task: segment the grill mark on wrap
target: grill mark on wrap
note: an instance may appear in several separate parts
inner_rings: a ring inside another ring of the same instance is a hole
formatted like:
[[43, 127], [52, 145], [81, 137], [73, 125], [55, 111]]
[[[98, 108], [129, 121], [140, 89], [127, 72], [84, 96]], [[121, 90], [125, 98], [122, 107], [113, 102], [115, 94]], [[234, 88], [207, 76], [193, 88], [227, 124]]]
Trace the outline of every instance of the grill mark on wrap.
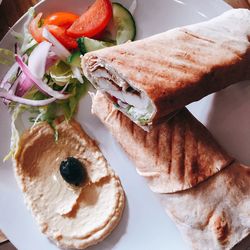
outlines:
[[134, 128], [135, 124], [134, 122], [130, 122], [131, 128], [131, 132], [133, 137], [134, 135], [134, 130], [135, 126]]
[[[170, 77], [173, 73], [172, 71], [182, 72], [182, 71], [186, 73], [190, 70], [195, 70], [198, 72], [204, 63], [201, 64], [201, 62], [190, 58], [192, 58], [192, 55], [188, 54], [183, 49], [183, 53], [187, 54], [186, 58], [180, 58], [180, 56], [175, 56], [175, 54], [171, 55], [165, 60], [157, 59], [154, 54], [144, 57], [140, 57], [140, 61], [146, 61], [147, 63], [144, 67], [141, 63], [139, 67], [138, 64], [133, 58], [127, 57], [126, 56], [126, 61], [117, 60], [117, 64], [129, 68], [131, 72], [142, 72], [148, 75], [155, 75], [161, 78]], [[159, 74], [159, 67], [164, 69], [167, 70]], [[155, 67], [152, 67], [152, 63], [155, 64]], [[168, 69], [172, 69], [170, 73]]]
[[[174, 41], [171, 37], [162, 38], [159, 45], [158, 41], [154, 40], [147, 40], [147, 44], [135, 44], [135, 49], [126, 45], [127, 54], [118, 49], [114, 53], [109, 53], [108, 57], [113, 59], [113, 66], [124, 73], [127, 79], [131, 79], [135, 81], [135, 86], [139, 88], [144, 88], [147, 92], [151, 92], [153, 101], [157, 100], [157, 94], [160, 88], [161, 94], [170, 90], [178, 90], [179, 84], [184, 76], [187, 78], [182, 87], [185, 91], [185, 83], [190, 80], [192, 85], [197, 78], [199, 80], [200, 75], [196, 75], [196, 71], [197, 67], [203, 75], [201, 90], [207, 89], [208, 83], [216, 82], [215, 79], [221, 79], [223, 84], [224, 77], [219, 75], [218, 70], [222, 67], [233, 62], [238, 63], [236, 56], [246, 42], [239, 43], [239, 46], [234, 46], [237, 40], [231, 40], [230, 34], [226, 34], [218, 37], [215, 44], [200, 38], [187, 34], [182, 31], [183, 34], [178, 36], [178, 51], [172, 46], [160, 54], [160, 50], [170, 44], [171, 39]], [[189, 167], [183, 170], [178, 166], [178, 169], [172, 167], [175, 154], [174, 149], [173, 128], [179, 121], [174, 118], [174, 122], [167, 123], [166, 128], [169, 134], [164, 139], [168, 145], [170, 158], [166, 163], [162, 165], [169, 175], [169, 181], [173, 180], [179, 185], [176, 189], [183, 187], [191, 183], [194, 185], [219, 171], [231, 162], [230, 158], [219, 147], [207, 131], [201, 128], [202, 125], [198, 122], [187, 112], [186, 117], [185, 146], [184, 159], [188, 158]], [[150, 144], [150, 139], [145, 132], [141, 133], [138, 129], [134, 130], [131, 135], [137, 134], [138, 142], [140, 138], [140, 145], [145, 145]], [[168, 72], [165, 68], [172, 63], [184, 64], [186, 68], [190, 69], [190, 72], [181, 73], [183, 68], [172, 69]], [[145, 71], [153, 65], [149, 65], [154, 63], [151, 73], [154, 73], [154, 67], [158, 71], [164, 71], [159, 76], [155, 75], [149, 79], [150, 75]], [[150, 157], [154, 154], [159, 156], [160, 152], [159, 143], [152, 152], [141, 152]], [[136, 71], [135, 64], [139, 65], [140, 61], [142, 65], [141, 77]], [[182, 183], [173, 176], [180, 175], [182, 170], [185, 183]], [[187, 152], [188, 137], [190, 137], [191, 148], [192, 152]], [[173, 82], [173, 87], [169, 88], [167, 81], [176, 78]], [[229, 38], [229, 43], [227, 47], [224, 42], [224, 37]], [[207, 38], [213, 40], [214, 35], [207, 32], [208, 36]], [[216, 55], [216, 53], [221, 55], [226, 53], [226, 56], [219, 60], [220, 56]], [[152, 42], [157, 42], [157, 46], [152, 46]], [[145, 168], [150, 172], [150, 167], [145, 165]], [[123, 69], [119, 68], [118, 65], [125, 65]], [[151, 84], [146, 83], [152, 78]], [[165, 189], [169, 189], [168, 182]], [[182, 53], [186, 53], [186, 56], [182, 56]], [[158, 158], [157, 164], [161, 163]], [[122, 129], [119, 130], [119, 133], [122, 133]], [[133, 52], [139, 56], [134, 56]], [[234, 74], [228, 72], [230, 76]], [[181, 163], [181, 154], [179, 160]], [[117, 56], [117, 60], [113, 58]], [[238, 69], [236, 73], [240, 73]], [[181, 93], [177, 98], [181, 97]], [[159, 61], [156, 56], [159, 56]], [[162, 79], [166, 76], [166, 79]]]
[[[168, 72], [166, 72], [155, 70], [150, 67], [143, 66], [127, 65], [130, 68], [135, 70], [139, 73], [143, 72], [144, 77], [147, 76], [153, 76], [162, 79], [162, 81], [166, 81], [166, 78], [170, 78], [171, 79]], [[172, 73], [174, 74], [173, 70], [174, 71], [178, 72], [180, 74], [186, 75], [191, 73], [189, 72], [190, 68], [186, 66], [188, 65], [173, 63], [167, 63], [164, 65], [160, 65], [159, 63], [160, 66], [168, 68], [171, 68]], [[198, 68], [196, 71], [198, 72]]]
[[[151, 91], [149, 89], [155, 90], [162, 91], [162, 86], [166, 85], [166, 82], [168, 82], [168, 86], [165, 87], [164, 91], [165, 95], [167, 92], [172, 92], [174, 93], [176, 91], [177, 85], [174, 80], [175, 70], [174, 68], [172, 71], [173, 75], [171, 76], [172, 78], [165, 79], [163, 78], [158, 78], [156, 75], [154, 78], [155, 83], [151, 85], [148, 84], [146, 78], [151, 75], [149, 74], [145, 74], [142, 79], [139, 78], [134, 74], [130, 76], [130, 80], [133, 82], [138, 84], [149, 91]], [[175, 71], [179, 74], [183, 74], [182, 78], [185, 78], [190, 79], [192, 76], [193, 75], [189, 73], [185, 71], [186, 72], [181, 72], [177, 70]], [[183, 84], [181, 80], [178, 84], [181, 88], [182, 83]], [[149, 78], [148, 81], [151, 81], [151, 78]]]
[[123, 117], [121, 112], [119, 112], [121, 119], [121, 127], [123, 127], [125, 125], [126, 128], [126, 119], [124, 119], [124, 115]]
[[[169, 162], [168, 166], [169, 164], [168, 174], [170, 174], [172, 169], [172, 160], [173, 154], [172, 150], [173, 138], [173, 126], [172, 122], [169, 122], [169, 124], [166, 123], [166, 127], [169, 127], [169, 131], [168, 129], [169, 133], [168, 137], [169, 141], [168, 139], [169, 153], [170, 157], [169, 158]], [[174, 117], [173, 121], [175, 119]], [[171, 174], [170, 177], [171, 179]]]
[[[147, 144], [147, 137], [148, 133], [145, 131], [143, 131], [142, 134], [143, 147], [145, 148]], [[138, 127], [137, 129], [139, 129]]]
[[[158, 61], [155, 67], [158, 70], [154, 70], [151, 65], [151, 67], [144, 66], [138, 67], [136, 63], [129, 57], [126, 58], [126, 61], [117, 60], [116, 63], [120, 65], [125, 67], [129, 73], [130, 80], [142, 85], [143, 86], [148, 84], [145, 84], [145, 78], [150, 80], [153, 74], [155, 79], [154, 81], [155, 83], [161, 81], [160, 84], [166, 85], [166, 77], [169, 81], [173, 81], [173, 87], [175, 88], [175, 77], [178, 73], [179, 78], [192, 77], [193, 75], [197, 75], [197, 78], [202, 72], [206, 71], [206, 66], [204, 62], [200, 62], [199, 58], [208, 56], [208, 52], [203, 55], [200, 55], [194, 59], [190, 61], [189, 58], [192, 58], [192, 55], [187, 56], [186, 60], [179, 60], [178, 55], [176, 58], [175, 56], [168, 58], [168, 60]], [[137, 75], [138, 71], [143, 73], [144, 80]], [[165, 73], [159, 73], [159, 68], [164, 68]], [[149, 56], [146, 60], [152, 60]], [[132, 73], [136, 70], [136, 73]], [[169, 72], [169, 67], [170, 69], [171, 72]], [[172, 86], [167, 86], [170, 88]], [[150, 65], [149, 63], [146, 65]]]
[[[150, 173], [157, 173], [156, 175], [146, 177], [153, 188], [156, 182], [161, 186], [157, 188], [157, 192], [161, 192], [165, 193], [183, 190], [195, 185], [217, 172], [228, 164], [233, 160], [220, 149], [204, 126], [197, 121], [186, 109], [177, 113], [172, 119], [157, 125], [154, 130], [148, 133], [144, 131], [136, 125], [124, 115], [116, 109], [108, 125], [106, 120], [103, 120], [128, 154], [133, 159], [137, 165], [138, 170], [145, 174]], [[103, 115], [110, 110], [103, 111], [102, 102], [100, 106], [95, 108], [101, 110], [99, 114], [95, 111], [100, 118], [104, 119]], [[219, 166], [214, 164], [220, 160]], [[191, 148], [186, 147], [190, 142]], [[148, 162], [143, 160], [148, 157]], [[205, 159], [204, 154], [208, 156]]]
[[209, 43], [213, 43], [212, 44], [216, 42], [214, 41], [209, 39], [196, 35], [191, 32], [187, 30], [183, 30], [184, 33], [195, 38], [199, 40], [205, 41]]
[[244, 57], [241, 52], [237, 50], [230, 46], [227, 45], [229, 44], [223, 44], [224, 49], [228, 50], [228, 53], [233, 53], [236, 58], [237, 56], [239, 61], [240, 60], [244, 59]]
[[147, 144], [145, 146], [147, 151], [152, 153], [154, 156], [154, 172], [157, 168], [158, 169], [157, 159], [158, 155], [158, 143], [157, 138], [158, 134], [157, 130], [159, 129], [154, 129], [147, 133], [148, 132], [143, 132], [146, 133], [146, 140]]
[[212, 228], [211, 228], [220, 245], [223, 246], [227, 244], [228, 243], [231, 232], [230, 221], [230, 216], [228, 219], [224, 210], [217, 216], [218, 215], [214, 215], [214, 220], [212, 224]]
[[196, 158], [197, 166], [195, 165], [193, 165], [193, 170], [197, 172], [199, 171], [200, 161], [201, 153], [200, 155], [199, 144], [200, 144], [198, 140], [197, 143], [197, 157]]
[[[159, 56], [162, 57], [162, 55], [161, 51], [165, 50], [166, 45], [168, 45], [168, 42], [167, 44], [163, 43], [161, 44], [158, 40], [157, 45], [157, 50], [153, 48], [146, 45], [136, 47], [136, 56], [138, 59], [139, 57], [141, 61], [149, 61], [154, 63], [163, 62]], [[176, 51], [178, 55], [181, 52], [185, 54], [189, 54], [186, 52], [196, 47], [201, 48], [205, 47], [207, 48], [207, 43], [202, 41], [197, 41], [191, 44], [192, 43], [187, 43], [187, 40], [198, 40], [196, 39], [191, 38], [193, 37], [183, 36], [183, 35], [178, 38], [184, 42], [179, 45], [179, 47], [175, 49], [171, 48], [167, 51], [169, 57], [166, 57], [167, 59], [168, 60], [176, 56]], [[132, 58], [134, 62], [134, 56], [135, 56], [133, 52], [129, 52], [134, 48], [127, 48], [128, 51], [126, 55], [126, 59]], [[115, 53], [117, 57], [118, 56], [122, 55], [124, 58], [124, 53], [125, 52], [118, 49], [115, 51], [113, 51], [112, 57], [113, 59]], [[200, 50], [198, 54], [195, 55], [200, 56], [201, 53], [207, 54], [211, 54], [207, 52], [209, 51], [204, 51]], [[213, 51], [213, 48], [209, 47], [208, 48], [209, 50]], [[147, 56], [145, 56], [145, 50], [147, 50]], [[191, 61], [198, 63], [192, 59]], [[182, 60], [185, 60], [185, 57], [183, 57]], [[192, 55], [194, 55], [193, 52]]]
[[[163, 95], [177, 88], [182, 86], [179, 84], [183, 78], [190, 79], [191, 83], [195, 82], [194, 77], [198, 82], [202, 74], [206, 73], [210, 66], [211, 65], [206, 63], [213, 61], [212, 57], [216, 56], [214, 51], [218, 50], [218, 46], [225, 53], [230, 53], [239, 58], [241, 56], [238, 51], [233, 45], [221, 44], [217, 42], [210, 42], [213, 40], [193, 35], [191, 31], [180, 30], [177, 37], [180, 42], [180, 47], [178, 51], [170, 48], [167, 53], [164, 54], [166, 60], [159, 59], [157, 56], [161, 56], [160, 51], [168, 45], [172, 41], [168, 39], [166, 43], [157, 41], [158, 47], [149, 49], [149, 45], [143, 44], [137, 46], [136, 53], [141, 62], [148, 62], [140, 68], [144, 78], [141, 77], [136, 70], [135, 65], [138, 65], [138, 60], [136, 60], [133, 48], [127, 47], [126, 51], [117, 48], [112, 55], [107, 56], [108, 59], [120, 65], [124, 65], [126, 69], [125, 70], [128, 77], [138, 85], [152, 92], [151, 90], [160, 86]], [[187, 56], [180, 59], [179, 53], [186, 53]], [[155, 64], [154, 68], [158, 68], [155, 72], [152, 67], [151, 63]], [[146, 83], [147, 79], [151, 82], [151, 87]], [[167, 67], [171, 67], [171, 72], [167, 71]], [[151, 74], [154, 74], [154, 79], [150, 78]], [[159, 74], [158, 71], [165, 71], [164, 73]], [[172, 84], [167, 85], [166, 82], [171, 82]], [[190, 53], [195, 49], [196, 53]], [[147, 51], [147, 55], [145, 55], [145, 50]], [[116, 56], [121, 59], [115, 59]], [[175, 81], [176, 77], [179, 81]], [[206, 49], [202, 48], [206, 47]]]
[[185, 173], [185, 135], [186, 125], [184, 122], [183, 126], [180, 127], [178, 131], [179, 131], [179, 138], [180, 136], [179, 144], [180, 152], [179, 150], [178, 161], [178, 172], [179, 176], [178, 176], [180, 181], [184, 183], [185, 183], [184, 177]]
[[198, 167], [197, 162], [197, 140], [195, 136], [192, 131], [192, 119], [188, 119], [188, 116], [186, 116], [187, 121], [186, 122], [185, 142], [185, 169], [186, 167], [185, 175], [186, 185], [187, 183], [190, 187], [191, 186], [196, 182], [197, 178], [197, 171], [193, 171], [193, 167], [195, 166]]
[[[210, 43], [214, 44], [214, 46], [219, 46], [226, 50], [228, 50], [224, 53], [227, 53], [227, 51], [230, 53], [235, 54], [233, 55], [239, 58], [237, 59], [241, 59], [242, 57], [242, 53], [233, 46], [230, 46], [227, 41], [220, 44], [219, 44], [215, 41], [210, 39], [204, 38], [206, 37], [201, 37], [194, 34], [190, 31], [187, 30], [183, 32], [186, 33], [188, 35], [198, 39], [199, 40], [206, 41]], [[231, 39], [230, 44], [233, 42], [238, 43], [242, 42], [239, 40], [234, 39], [236, 40], [232, 40]], [[199, 47], [207, 47], [206, 43], [201, 43], [200, 42]], [[214, 47], [210, 45], [209, 49], [210, 49]], [[210, 28], [211, 32], [213, 32], [212, 28], [211, 30]]]
[[[167, 65], [171, 63], [170, 59], [179, 59], [179, 61], [183, 63], [183, 61], [189, 62], [191, 64], [198, 67], [200, 65], [200, 61], [194, 60], [193, 55], [194, 54], [189, 54], [186, 49], [187, 48], [182, 49], [178, 49], [170, 51], [171, 52], [166, 59], [159, 58], [157, 53], [148, 53], [145, 57], [145, 50], [142, 48], [138, 48], [137, 51], [137, 58], [140, 58], [140, 61], [143, 62], [147, 62], [147, 65], [150, 65], [155, 64], [156, 67], [160, 65], [165, 66], [169, 66]], [[125, 61], [131, 65], [131, 63], [135, 63], [135, 65], [139, 65], [136, 63], [135, 62], [135, 58], [132, 57], [132, 58], [128, 56]], [[115, 55], [119, 58], [121, 53], [118, 52], [120, 51], [116, 51], [117, 55]], [[191, 48], [192, 47], [188, 48], [191, 49]]]
[[[123, 118], [122, 114], [120, 112], [116, 111], [115, 114], [115, 119], [113, 120], [118, 120], [119, 126], [122, 126], [122, 122]], [[110, 123], [111, 128], [112, 127], [112, 123]]]
[[120, 124], [121, 124], [121, 120], [122, 118], [120, 112], [117, 112], [116, 110], [115, 115], [115, 119], [118, 119]]
[[189, 179], [191, 179], [191, 184], [198, 182], [197, 181], [197, 176], [199, 171], [198, 156], [198, 142], [196, 138], [193, 138], [193, 140], [195, 144], [195, 146], [193, 150], [193, 157], [191, 165], [191, 175]]
[[186, 146], [185, 148], [186, 142], [186, 138], [185, 134], [186, 136], [187, 125], [185, 121], [183, 128], [184, 127], [182, 138], [183, 138], [182, 149], [182, 153], [181, 157], [182, 155], [180, 170], [181, 174], [180, 177], [181, 175], [181, 180], [182, 180], [185, 185], [187, 179], [185, 175], [186, 171], [185, 161], [186, 153]]
[[160, 152], [160, 142], [161, 144], [160, 137], [160, 131], [158, 126], [156, 133], [156, 141], [157, 145], [156, 154], [156, 164], [158, 165], [159, 164]]
[[[186, 116], [184, 111], [180, 112], [183, 114], [179, 116], [175, 116], [173, 120], [173, 125], [171, 131], [171, 168], [170, 172], [172, 179], [173, 179], [186, 185], [186, 181], [187, 181], [185, 174], [186, 169], [185, 162], [185, 156], [186, 150], [185, 146], [186, 142], [185, 137], [187, 126], [185, 119], [182, 119], [183, 115]], [[172, 172], [174, 174], [171, 174], [171, 170]], [[173, 164], [174, 161], [174, 166]]]

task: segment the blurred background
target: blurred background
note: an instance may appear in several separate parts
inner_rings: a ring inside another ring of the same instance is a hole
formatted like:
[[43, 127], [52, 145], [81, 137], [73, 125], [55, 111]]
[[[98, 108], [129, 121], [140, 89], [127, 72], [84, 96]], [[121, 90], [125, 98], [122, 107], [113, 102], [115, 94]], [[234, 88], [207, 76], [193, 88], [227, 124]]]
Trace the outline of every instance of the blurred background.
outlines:
[[4, 35], [13, 24], [28, 10], [28, 8], [36, 4], [40, 0], [2, 0], [2, 2], [0, 6], [0, 40], [2, 39]]

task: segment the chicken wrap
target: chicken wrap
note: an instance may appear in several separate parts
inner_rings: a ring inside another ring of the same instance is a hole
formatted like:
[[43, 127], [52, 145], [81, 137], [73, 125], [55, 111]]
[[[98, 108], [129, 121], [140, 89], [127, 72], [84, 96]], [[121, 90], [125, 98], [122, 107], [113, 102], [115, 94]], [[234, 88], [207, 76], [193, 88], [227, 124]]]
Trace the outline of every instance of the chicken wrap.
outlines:
[[145, 129], [160, 121], [163, 117], [170, 116], [176, 111], [190, 103], [239, 81], [249, 79], [250, 72], [249, 68], [250, 62], [250, 45], [249, 41], [250, 31], [250, 11], [245, 9], [234, 9], [226, 12], [220, 16], [205, 22], [178, 28], [141, 40], [88, 53], [82, 58], [82, 67], [85, 75], [96, 88], [105, 92], [116, 107], [133, 121]]

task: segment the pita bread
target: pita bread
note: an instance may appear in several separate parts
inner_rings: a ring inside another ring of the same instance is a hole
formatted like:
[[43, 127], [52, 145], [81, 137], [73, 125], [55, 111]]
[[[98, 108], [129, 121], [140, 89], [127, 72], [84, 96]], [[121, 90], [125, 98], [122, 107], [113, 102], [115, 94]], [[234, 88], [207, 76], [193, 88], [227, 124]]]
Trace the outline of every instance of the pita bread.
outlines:
[[97, 115], [121, 145], [130, 158], [133, 160], [137, 168], [138, 173], [146, 178], [151, 190], [158, 193], [169, 193], [187, 189], [195, 186], [199, 183], [205, 180], [230, 164], [232, 160], [216, 142], [206, 128], [192, 116], [186, 108], [181, 111], [170, 120], [157, 125], [148, 133], [137, 126], [129, 119], [116, 109], [107, 97], [98, 91], [93, 100], [92, 112]]
[[175, 29], [141, 40], [88, 53], [83, 57], [82, 64], [83, 70], [87, 78], [92, 82], [94, 86], [108, 93], [116, 98], [112, 99], [120, 110], [136, 123], [144, 128], [156, 123], [163, 117], [209, 94], [217, 91], [242, 80], [250, 79], [249, 66], [250, 62], [250, 45], [249, 41], [250, 31], [250, 11], [245, 9], [231, 9], [220, 16], [208, 21]]
[[7, 240], [4, 234], [0, 231], [0, 244], [6, 241], [7, 241]]
[[192, 249], [197, 250], [205, 249], [208, 250], [226, 250], [230, 249], [250, 234], [250, 168], [237, 163], [234, 163], [206, 181], [200, 184], [196, 187], [179, 193], [169, 195], [165, 194], [159, 196], [166, 211], [176, 224], [186, 241], [191, 244]]

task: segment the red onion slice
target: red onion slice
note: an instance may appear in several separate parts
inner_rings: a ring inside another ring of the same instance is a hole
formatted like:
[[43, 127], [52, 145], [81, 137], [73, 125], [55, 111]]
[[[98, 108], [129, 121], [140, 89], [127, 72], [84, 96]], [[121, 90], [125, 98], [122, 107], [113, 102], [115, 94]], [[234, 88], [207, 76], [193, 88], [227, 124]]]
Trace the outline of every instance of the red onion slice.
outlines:
[[70, 95], [68, 94], [63, 94], [59, 92], [54, 90], [51, 88], [45, 83], [40, 79], [36, 78], [29, 70], [27, 65], [23, 62], [20, 56], [16, 55], [15, 56], [16, 60], [21, 69], [26, 76], [35, 83], [40, 90], [48, 94], [49, 95], [58, 99], [65, 99], [69, 98]]
[[42, 79], [45, 73], [46, 68], [46, 64], [49, 52], [52, 45], [52, 44], [46, 41], [43, 41], [35, 47], [35, 48], [30, 55], [28, 61], [28, 67], [33, 76], [34, 76], [37, 78]]
[[[33, 85], [34, 85], [32, 80], [24, 74], [22, 73], [19, 79], [14, 83], [9, 92], [10, 94], [14, 94], [20, 97], [21, 97], [27, 93]], [[45, 71], [50, 67], [55, 64], [55, 63], [58, 59], [58, 58], [54, 53], [48, 52], [47, 58], [43, 57], [43, 60], [47, 60], [46, 61], [44, 66], [44, 61], [42, 62], [34, 62], [34, 64], [37, 64], [31, 66], [32, 62], [30, 59], [28, 67], [31, 71], [31, 72], [35, 74], [36, 70], [35, 68], [39, 69], [39, 64], [37, 63], [41, 63], [41, 67], [43, 67], [45, 68], [43, 72], [40, 74], [43, 77], [42, 73], [45, 74]], [[36, 56], [38, 56], [38, 54], [34, 56], [33, 54], [32, 60], [34, 60]], [[41, 51], [40, 51], [41, 53], [43, 52]]]
[[55, 101], [57, 99], [53, 97], [48, 99], [42, 100], [32, 100], [16, 96], [12, 94], [5, 92], [0, 91], [0, 98], [2, 98], [15, 102], [26, 105], [33, 106], [45, 106]]
[[[45, 106], [57, 100], [56, 99], [55, 97], [54, 97], [43, 100], [33, 100], [20, 97], [15, 95], [11, 93], [5, 92], [7, 91], [1, 91], [0, 89], [0, 98], [3, 98], [5, 103], [8, 104], [9, 104], [9, 101], [17, 102], [20, 104], [22, 104], [32, 106]], [[68, 82], [60, 92], [61, 93], [63, 93], [66, 89], [67, 88], [69, 83]]]
[[1, 82], [0, 87], [1, 88], [5, 88], [5, 86], [9, 81], [10, 83], [10, 79], [17, 74], [18, 69], [19, 67], [18, 63], [14, 63], [5, 75]]
[[[20, 79], [17, 84], [15, 82], [14, 85], [16, 85], [15, 89], [13, 85], [13, 91], [8, 93], [13, 94], [14, 94], [20, 97], [21, 97], [27, 93], [33, 85], [33, 81], [25, 75], [22, 72], [22, 76], [21, 74]], [[12, 88], [11, 89], [12, 91]]]
[[54, 52], [49, 52], [48, 57], [46, 63], [45, 70], [47, 70], [57, 62], [59, 58], [58, 57]]

